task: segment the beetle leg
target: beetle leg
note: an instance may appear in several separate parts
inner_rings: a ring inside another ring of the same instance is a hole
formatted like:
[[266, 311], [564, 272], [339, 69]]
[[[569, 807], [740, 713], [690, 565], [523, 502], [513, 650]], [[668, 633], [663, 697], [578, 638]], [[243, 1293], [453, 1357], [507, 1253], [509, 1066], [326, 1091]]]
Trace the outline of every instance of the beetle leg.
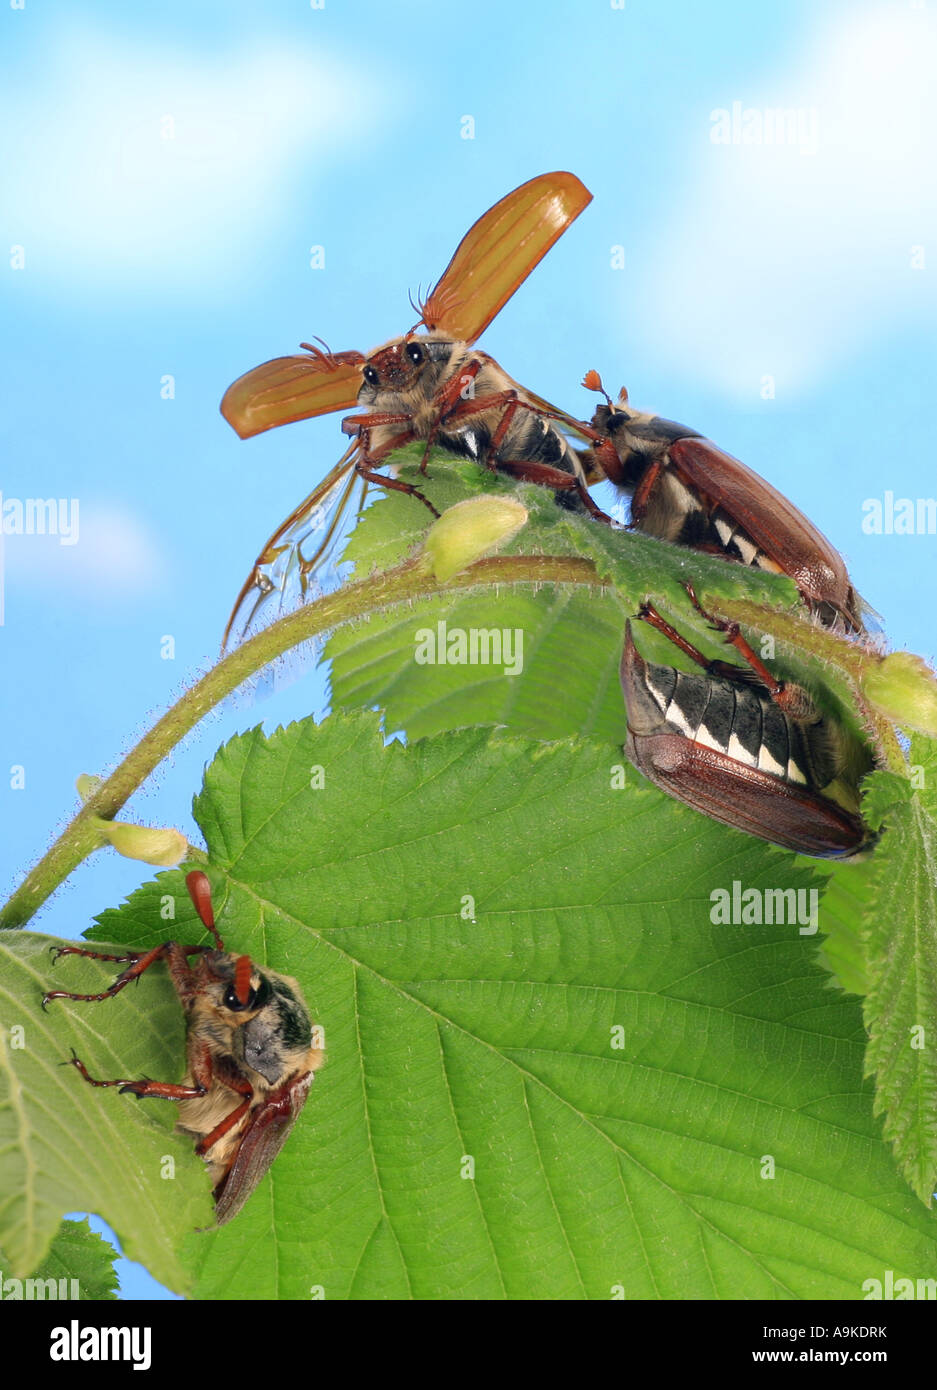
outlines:
[[[362, 457], [355, 462], [356, 472], [368, 483], [390, 490], [400, 491], [421, 501], [437, 519], [440, 513], [416, 486], [375, 471], [384, 458], [394, 450], [414, 439], [410, 415], [385, 413], [360, 417], [349, 417], [349, 421], [356, 425], [362, 445]], [[410, 426], [373, 451], [370, 446], [370, 429], [375, 426], [395, 423], [406, 423]]]
[[85, 1066], [72, 1049], [72, 1056], [68, 1064], [73, 1065], [87, 1082], [94, 1087], [118, 1087], [121, 1094], [132, 1093], [139, 1098], [154, 1097], [179, 1101], [205, 1096], [207, 1088], [200, 1084], [189, 1085], [157, 1082], [149, 1079], [134, 1080], [128, 1079], [106, 1080], [98, 1080], [91, 1077]]
[[668, 623], [651, 603], [645, 601], [639, 608], [638, 617], [666, 637], [686, 655], [704, 669], [708, 669], [711, 663], [704, 655], [675, 629], [672, 625]]
[[357, 435], [372, 428], [385, 425], [410, 422], [411, 416], [405, 413], [395, 412], [376, 412], [359, 416], [347, 416], [342, 421], [342, 431], [347, 435]]
[[[482, 412], [502, 404], [506, 407], [489, 445], [487, 462], [490, 468], [510, 470], [511, 462], [500, 459], [500, 450], [514, 416], [518, 410], [525, 410], [543, 419], [557, 420], [569, 424], [568, 417], [561, 413], [521, 399], [515, 389], [509, 389], [498, 393], [466, 402], [453, 415], [469, 415]], [[611, 520], [592, 500], [584, 484], [585, 474], [583, 470], [582, 477], [576, 475], [571, 487], [577, 484], [580, 496], [587, 509], [594, 518], [611, 524]], [[580, 422], [579, 427], [594, 444], [600, 443], [603, 437], [584, 422]]]
[[418, 488], [404, 481], [374, 471], [361, 464], [356, 467], [359, 475], [371, 484], [390, 490], [400, 491], [421, 501], [431, 512], [434, 518], [438, 519], [440, 513]]
[[689, 598], [700, 614], [715, 630], [723, 633], [725, 641], [736, 648], [754, 673], [765, 686], [774, 701], [780, 705], [786, 704], [785, 696], [786, 684], [776, 679], [742, 634], [738, 623], [717, 617], [703, 608], [691, 583], [686, 586]]
[[434, 427], [434, 434], [443, 422], [449, 424], [483, 414], [500, 406], [505, 407], [486, 450], [484, 464], [491, 472], [510, 465], [500, 460], [500, 450], [513, 418], [519, 407], [540, 414], [539, 410], [520, 400], [514, 388], [482, 396], [469, 398], [455, 403]]
[[[51, 999], [62, 998], [90, 1002], [95, 1002], [114, 997], [133, 980], [137, 979], [153, 964], [167, 956], [167, 943], [136, 956], [132, 965], [118, 976], [111, 986], [99, 993], [86, 995], [63, 991], [52, 991], [45, 994], [42, 1001], [43, 1009]], [[93, 952], [87, 952], [80, 948], [61, 948], [61, 954], [83, 955], [93, 958], [109, 958]], [[117, 961], [121, 958], [111, 957]]]
[[[415, 486], [374, 471], [387, 455], [413, 439], [412, 417], [407, 413], [376, 412], [368, 415], [346, 417], [342, 422], [342, 429], [346, 434], [358, 436], [362, 444], [363, 455], [355, 464], [356, 471], [367, 482], [386, 489], [399, 491], [416, 498], [429, 508], [434, 517], [438, 518], [439, 512]], [[372, 452], [370, 445], [370, 432], [372, 428], [392, 424], [405, 424], [409, 427]]]
[[472, 359], [465, 364], [457, 377], [450, 378], [437, 392], [433, 402], [436, 409], [434, 422], [428, 434], [421, 464], [421, 472], [425, 473], [428, 457], [443, 422], [452, 419], [466, 404], [472, 408], [468, 413], [473, 413], [477, 407], [476, 398], [462, 399], [462, 393], [467, 385], [473, 381], [482, 367], [481, 359]]
[[576, 484], [579, 495], [586, 509], [593, 519], [612, 526], [612, 518], [599, 507], [589, 493], [587, 488], [577, 479]]
[[226, 1134], [235, 1127], [248, 1111], [253, 1097], [253, 1089], [249, 1083], [245, 1082], [247, 1090], [242, 1101], [211, 1131], [196, 1144], [196, 1153], [202, 1157]]
[[[526, 401], [517, 396], [516, 391], [506, 391], [500, 394], [507, 400], [513, 399], [516, 403], [515, 408], [526, 410], [537, 415], [542, 419], [557, 420], [570, 426], [570, 417], [559, 411], [548, 409], [542, 405]], [[604, 442], [604, 436], [594, 429], [587, 422], [575, 421], [576, 427], [594, 446]], [[498, 433], [492, 441], [493, 446]], [[495, 398], [489, 398], [494, 404]]]
[[647, 468], [633, 494], [631, 504], [631, 510], [632, 526], [642, 520], [645, 514], [651, 492], [664, 466], [661, 458], [656, 458]]
[[93, 959], [117, 963], [124, 963], [138, 960], [144, 953], [140, 951], [129, 951], [123, 955], [119, 955], [97, 952], [76, 947], [64, 947], [50, 946], [49, 950], [53, 957], [53, 965], [61, 956], [73, 954]]
[[611, 518], [595, 503], [581, 477], [550, 466], [523, 460], [502, 460], [500, 450], [516, 411], [522, 409], [543, 418], [565, 419], [557, 412], [550, 412], [519, 398], [516, 390], [511, 389], [461, 402], [450, 411], [446, 423], [483, 413], [500, 405], [506, 406], [487, 449], [486, 464], [493, 472], [499, 470], [526, 481], [531, 481], [558, 491], [576, 490], [588, 513], [597, 520], [611, 525]]
[[[505, 407], [489, 445], [487, 462], [489, 467], [496, 468], [501, 461], [500, 451], [515, 414], [523, 404], [519, 399], [516, 390], [510, 389], [486, 399], [489, 407], [504, 403]], [[485, 398], [475, 403], [481, 409], [487, 408]]]
[[547, 465], [519, 460], [513, 460], [499, 464], [500, 470], [523, 481], [530, 481], [557, 491], [576, 491], [587, 511], [595, 520], [611, 525], [611, 519], [596, 503], [580, 480], [573, 475]]
[[58, 948], [60, 954], [72, 954], [93, 958], [120, 961], [130, 958], [134, 963], [121, 973], [109, 988], [97, 994], [82, 994], [64, 991], [50, 991], [43, 996], [42, 1004], [43, 1009], [51, 999], [62, 998], [86, 1002], [96, 1002], [113, 997], [158, 961], [165, 959], [176, 991], [183, 1000], [192, 993], [192, 973], [188, 966], [187, 955], [202, 954], [213, 948], [203, 945], [182, 946], [174, 942], [167, 942], [144, 953], [134, 953], [126, 957], [110, 956], [74, 947]]
[[[471, 359], [458, 375], [446, 382], [435, 398], [437, 418], [429, 436], [424, 463], [430, 445], [443, 425], [482, 414], [503, 405], [505, 408], [489, 444], [486, 464], [493, 469], [504, 466], [500, 456], [500, 449], [507, 434], [512, 420], [517, 410], [525, 410], [543, 419], [554, 419], [567, 422], [567, 416], [521, 398], [516, 388], [509, 388], [482, 396], [463, 397], [465, 385], [476, 377], [482, 365], [478, 359]], [[582, 429], [591, 439], [598, 440], [602, 437], [589, 426], [583, 424]]]
[[[215, 1144], [237, 1124], [248, 1110], [254, 1095], [254, 1089], [251, 1083], [237, 1068], [230, 1058], [220, 1057], [215, 1059], [214, 1076], [226, 1087], [243, 1098], [214, 1129], [200, 1139], [196, 1146], [196, 1152], [203, 1157]], [[206, 1050], [206, 1057], [210, 1070], [212, 1066], [211, 1054]]]
[[380, 465], [390, 453], [413, 440], [415, 436], [411, 426], [395, 435], [384, 444], [372, 450], [370, 442], [370, 426], [362, 428], [360, 436], [363, 444], [362, 457], [355, 466], [361, 473], [363, 467], [373, 469]]
[[473, 358], [464, 363], [459, 374], [448, 379], [437, 392], [433, 400], [440, 418], [449, 418], [464, 405], [474, 405], [475, 397], [464, 397], [465, 388], [476, 378], [483, 364], [479, 358]]
[[[751, 676], [747, 670], [732, 663], [709, 659], [670, 624], [662, 616], [651, 603], [646, 602], [639, 608], [638, 617], [660, 632], [687, 656], [711, 675], [738, 681], [750, 680]], [[739, 649], [745, 656], [744, 647], [752, 656], [749, 665], [758, 682], [766, 687], [768, 694], [781, 706], [790, 708], [791, 712], [801, 714], [806, 708], [802, 692], [799, 687], [787, 686], [775, 678], [743, 639], [739, 637], [741, 645]]]
[[211, 1131], [196, 1144], [195, 1152], [202, 1157], [227, 1133], [242, 1119], [249, 1109], [253, 1091], [250, 1087], [251, 1093], [239, 1104]]
[[549, 413], [521, 399], [516, 389], [510, 388], [483, 396], [470, 398], [454, 403], [445, 415], [445, 422], [450, 423], [483, 414], [500, 406], [505, 407], [489, 443], [485, 463], [493, 471], [506, 464], [500, 457], [500, 450], [507, 434], [512, 420], [519, 408], [543, 418]]

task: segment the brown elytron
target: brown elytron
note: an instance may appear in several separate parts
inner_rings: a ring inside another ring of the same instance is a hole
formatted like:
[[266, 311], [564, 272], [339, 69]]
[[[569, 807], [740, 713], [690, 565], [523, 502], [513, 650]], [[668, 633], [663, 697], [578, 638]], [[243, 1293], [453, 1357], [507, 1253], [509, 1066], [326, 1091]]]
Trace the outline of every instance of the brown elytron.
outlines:
[[862, 603], [852, 587], [843, 558], [806, 516], [761, 476], [690, 428], [632, 407], [624, 388], [615, 404], [604, 390], [598, 372], [589, 371], [582, 384], [604, 395], [607, 403], [598, 407], [590, 423], [602, 439], [593, 445], [592, 454], [605, 476], [631, 494], [631, 526], [661, 539], [721, 556], [749, 566], [786, 575], [796, 583], [805, 602], [823, 624], [850, 634], [863, 634]]

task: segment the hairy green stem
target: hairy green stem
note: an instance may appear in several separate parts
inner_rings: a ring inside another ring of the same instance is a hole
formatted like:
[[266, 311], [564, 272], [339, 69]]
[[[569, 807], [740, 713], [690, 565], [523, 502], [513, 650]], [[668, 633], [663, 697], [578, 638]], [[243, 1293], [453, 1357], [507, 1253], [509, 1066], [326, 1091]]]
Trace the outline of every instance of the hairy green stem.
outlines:
[[591, 562], [577, 557], [517, 556], [486, 558], [441, 584], [423, 558], [408, 561], [393, 569], [346, 586], [287, 615], [226, 655], [163, 715], [107, 779], [103, 781], [0, 911], [0, 929], [23, 926], [62, 882], [102, 841], [96, 818], [112, 818], [168, 754], [204, 716], [253, 675], [292, 648], [328, 630], [390, 606], [461, 589], [521, 583], [559, 583], [605, 587]]

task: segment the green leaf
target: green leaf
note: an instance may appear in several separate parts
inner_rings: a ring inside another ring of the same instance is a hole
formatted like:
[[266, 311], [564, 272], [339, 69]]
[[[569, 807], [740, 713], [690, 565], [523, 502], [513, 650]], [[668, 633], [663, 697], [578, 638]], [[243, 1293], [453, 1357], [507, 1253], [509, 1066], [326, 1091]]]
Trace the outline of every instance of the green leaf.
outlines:
[[824, 934], [819, 957], [826, 967], [831, 970], [839, 986], [853, 994], [864, 995], [871, 988], [864, 943], [865, 919], [874, 891], [874, 877], [877, 871], [874, 856], [870, 855], [860, 861], [835, 865], [825, 885], [820, 922]]
[[[624, 738], [624, 712], [617, 675], [625, 611], [615, 593], [517, 585], [489, 593], [459, 593], [374, 615], [367, 621], [339, 628], [328, 641], [333, 708], [383, 707], [389, 729], [405, 728], [411, 739], [470, 725], [505, 724], [534, 738], [552, 739], [575, 732], [588, 733], [620, 744]], [[565, 514], [546, 488], [521, 485], [435, 450], [425, 478], [414, 465], [422, 456], [422, 445], [394, 455], [400, 475], [417, 484], [441, 512], [467, 498], [487, 494], [518, 497], [530, 511], [530, 520], [504, 553], [577, 553], [566, 529]], [[399, 563], [422, 541], [433, 520], [428, 510], [409, 496], [382, 494], [363, 514], [344, 554], [360, 575]], [[459, 666], [415, 663], [416, 633], [444, 622], [451, 629], [497, 628], [523, 632], [523, 672], [504, 679], [504, 665]]]
[[[86, 1218], [79, 1221], [67, 1220], [62, 1222], [45, 1257], [29, 1278], [42, 1283], [41, 1297], [85, 1301], [115, 1300], [118, 1296], [118, 1281], [114, 1263], [118, 1253], [110, 1243], [93, 1231]], [[0, 1249], [0, 1282], [3, 1269], [9, 1270], [7, 1258]], [[7, 1284], [2, 1295], [9, 1300], [14, 1294]], [[34, 1297], [27, 1284], [22, 1296]], [[54, 1281], [54, 1287], [47, 1282]]]
[[[624, 711], [618, 676], [625, 621], [649, 596], [707, 656], [726, 659], [726, 644], [689, 602], [685, 587], [689, 581], [713, 600], [734, 597], [798, 612], [799, 600], [790, 580], [663, 543], [645, 535], [603, 525], [565, 510], [547, 488], [513, 482], [437, 451], [430, 460], [428, 479], [412, 463], [422, 450], [406, 449], [395, 455], [399, 476], [418, 485], [440, 510], [483, 492], [519, 498], [529, 510], [529, 520], [502, 554], [577, 556], [592, 561], [605, 587], [516, 584], [447, 594], [406, 607], [399, 605], [333, 632], [324, 652], [330, 658], [333, 709], [382, 707], [389, 726], [416, 738], [458, 727], [502, 723], [521, 735], [549, 740], [578, 733], [620, 744], [624, 741]], [[421, 542], [433, 518], [414, 498], [391, 492], [378, 498], [363, 514], [344, 554], [360, 576], [401, 562]], [[519, 633], [523, 660], [518, 674], [505, 662], [453, 664], [419, 657], [421, 634], [483, 631], [508, 632], [516, 650]], [[848, 686], [824, 662], [785, 646], [775, 664], [779, 675], [817, 683], [834, 715], [855, 727]], [[642, 648], [650, 658], [677, 665], [688, 664], [667, 640], [648, 629], [641, 632]], [[804, 621], [806, 638], [814, 629]]]
[[[168, 981], [148, 975], [113, 999], [97, 1004], [55, 1000], [44, 1013], [40, 1002], [46, 990], [98, 993], [109, 985], [121, 967], [69, 956], [53, 964], [48, 947], [68, 944], [28, 932], [6, 933], [0, 941], [0, 1200], [0, 1242], [10, 1274], [28, 1276], [45, 1259], [64, 1213], [77, 1210], [99, 1213], [117, 1233], [129, 1258], [144, 1262], [158, 1280], [181, 1292], [187, 1279], [177, 1252], [183, 1233], [212, 1220], [207, 1176], [188, 1143], [170, 1132], [174, 1115], [111, 1090], [94, 1090], [67, 1064], [73, 1048], [95, 1078], [138, 1077], [148, 1072], [171, 1081], [181, 1076], [182, 1018]], [[174, 1180], [163, 1180], [168, 1158], [175, 1167]]]
[[[380, 614], [367, 623], [341, 628], [331, 636], [326, 653], [332, 658], [332, 695], [335, 708], [365, 708], [381, 705], [390, 729], [403, 729], [415, 739], [469, 725], [504, 725], [531, 737], [550, 740], [578, 732], [620, 747], [626, 735], [625, 714], [619, 679], [619, 663], [625, 615], [615, 596], [548, 586], [534, 592], [519, 585], [499, 592], [496, 613], [490, 595], [471, 593], [445, 597]], [[522, 667], [517, 675], [506, 675], [506, 663], [485, 664], [425, 663], [414, 659], [427, 632], [432, 634], [437, 653], [445, 653], [448, 634], [495, 629], [508, 633], [514, 659], [519, 651]]]
[[[709, 656], [726, 656], [722, 641], [685, 599], [687, 578], [705, 595], [792, 608], [792, 584], [573, 517], [549, 494], [434, 455], [424, 480], [409, 456], [402, 469], [440, 509], [479, 493], [519, 495], [531, 516], [505, 552], [591, 558], [605, 587], [505, 585], [380, 614], [331, 638], [336, 704], [384, 706], [387, 725], [423, 742], [385, 747], [377, 717], [361, 714], [244, 735], [218, 752], [195, 808], [209, 848], [221, 929], [230, 946], [297, 978], [326, 1037], [327, 1062], [282, 1153], [237, 1220], [216, 1233], [192, 1233], [209, 1222], [206, 1173], [187, 1142], [172, 1135], [172, 1106], [140, 1107], [61, 1068], [78, 1158], [58, 1138], [63, 1099], [43, 1071], [30, 1077], [10, 1020], [22, 1003], [30, 1029], [49, 1027], [57, 1061], [70, 1028], [93, 1075], [182, 1075], [184, 1046], [178, 1001], [158, 972], [111, 1001], [35, 1012], [37, 961], [7, 956], [0, 1035], [0, 1178], [0, 1245], [22, 1264], [45, 1249], [61, 1209], [98, 1209], [163, 1281], [205, 1297], [668, 1297], [862, 1297], [865, 1279], [929, 1273], [936, 1253], [934, 1220], [900, 1180], [876, 1110], [916, 1191], [927, 1200], [935, 1178], [935, 1081], [928, 1051], [909, 1047], [909, 1029], [932, 1021], [936, 993], [933, 802], [893, 774], [876, 774], [865, 802], [869, 820], [887, 831], [867, 864], [817, 867], [715, 824], [658, 794], [622, 764], [623, 712], [617, 669], [625, 617], [650, 595]], [[789, 925], [718, 925], [712, 894], [733, 889], [826, 892], [824, 957], [847, 987], [864, 990], [879, 1097], [863, 1074], [865, 1028], [858, 1001], [835, 988], [818, 961], [818, 937]], [[525, 635], [522, 670], [417, 663], [415, 630], [444, 621], [452, 628], [515, 628]], [[93, 936], [145, 948], [167, 937], [166, 901], [177, 909], [172, 936], [198, 930], [175, 872], [100, 917]], [[393, 494], [366, 512], [348, 548], [360, 574], [413, 553], [432, 519], [419, 502]], [[790, 627], [777, 672], [825, 682], [822, 642], [799, 649]], [[53, 982], [94, 993], [112, 969], [65, 959]], [[832, 672], [830, 702], [857, 728], [848, 680]], [[176, 1157], [176, 1182], [163, 1182], [154, 1153]], [[934, 754], [923, 742], [914, 749], [931, 785]], [[509, 734], [450, 730], [481, 723], [506, 725]]]
[[864, 808], [873, 825], [884, 821], [887, 831], [873, 858], [872, 891], [864, 921], [866, 955], [870, 985], [864, 1004], [869, 1036], [867, 1068], [877, 1079], [876, 1112], [885, 1114], [885, 1135], [891, 1140], [908, 1181], [923, 1200], [929, 1203], [937, 1181], [937, 1028], [934, 1017], [937, 994], [937, 749], [933, 741], [917, 736], [911, 742], [910, 759], [918, 786], [902, 778], [878, 774], [872, 778]]
[[[935, 1222], [900, 1181], [872, 1114], [872, 1088], [862, 1075], [864, 1033], [859, 1003], [832, 989], [815, 960], [816, 938], [792, 926], [720, 926], [710, 918], [716, 888], [817, 887], [822, 880], [804, 862], [721, 827], [643, 787], [630, 772], [617, 789], [608, 748], [593, 744], [542, 745], [476, 731], [385, 747], [376, 716], [364, 714], [238, 737], [218, 752], [197, 802], [226, 943], [296, 977], [326, 1038], [327, 1059], [286, 1147], [240, 1216], [229, 1226], [187, 1241], [198, 1296], [235, 1298], [611, 1298], [795, 1297], [861, 1298], [863, 1281], [888, 1269], [913, 1277], [935, 1266]], [[157, 918], [158, 884], [102, 917], [99, 934], [153, 944], [164, 930]]]
[[[593, 560], [600, 578], [613, 586], [631, 613], [648, 594], [688, 609], [684, 586], [690, 579], [701, 591], [745, 597], [752, 601], [798, 610], [799, 600], [793, 583], [788, 579], [666, 543], [632, 530], [599, 524], [560, 505], [550, 488], [518, 482], [458, 459], [443, 450], [434, 450], [425, 476], [413, 463], [422, 457], [422, 445], [397, 450], [390, 461], [401, 478], [418, 486], [439, 512], [481, 493], [518, 498], [529, 511], [529, 521], [501, 554], [579, 555]], [[381, 493], [361, 516], [342, 558], [353, 563], [359, 577], [375, 569], [383, 569], [400, 562], [418, 544], [434, 521], [427, 509], [414, 499], [397, 492]], [[706, 625], [696, 616], [691, 619], [706, 633]]]
[[[464, 593], [377, 615], [367, 623], [336, 632], [330, 644], [335, 704], [342, 707], [382, 706], [390, 726], [416, 738], [462, 725], [491, 723], [543, 740], [579, 733], [621, 745], [625, 724], [617, 674], [623, 620], [649, 594], [707, 656], [726, 656], [722, 641], [688, 603], [682, 587], [687, 579], [714, 601], [744, 597], [767, 604], [797, 601], [791, 583], [569, 515], [543, 489], [521, 488], [532, 518], [513, 543], [514, 551], [566, 553], [568, 547], [591, 559], [612, 590], [506, 587], [498, 593]], [[868, 861], [823, 869], [828, 893], [822, 913], [827, 937], [820, 958], [846, 988], [868, 995], [866, 1015], [874, 1045], [868, 1061], [881, 1086], [875, 1107], [885, 1113], [901, 1167], [916, 1192], [928, 1203], [937, 1181], [937, 1079], [931, 1049], [911, 1048], [912, 1028], [933, 1017], [937, 1003], [937, 871], [932, 816], [904, 776], [881, 771], [869, 780], [863, 810], [872, 828], [890, 827]], [[861, 739], [864, 727], [851, 680], [823, 654], [822, 634], [805, 621], [803, 649], [782, 641], [771, 665], [780, 676], [803, 681], [829, 715]], [[447, 633], [491, 628], [495, 623], [523, 640], [524, 662], [520, 675], [505, 677], [505, 666], [422, 664], [416, 659], [420, 630], [438, 631], [437, 654]], [[412, 500], [397, 496], [370, 509], [354, 538], [359, 566], [391, 545], [391, 534], [413, 522]], [[660, 635], [642, 629], [641, 647], [650, 658], [681, 666], [681, 656]], [[877, 673], [880, 660], [853, 647], [847, 653], [866, 683]], [[469, 470], [435, 463], [433, 471], [447, 487], [464, 472], [465, 486], [478, 486]], [[916, 757], [923, 763], [933, 747], [919, 738]], [[917, 679], [916, 659], [907, 658]]]

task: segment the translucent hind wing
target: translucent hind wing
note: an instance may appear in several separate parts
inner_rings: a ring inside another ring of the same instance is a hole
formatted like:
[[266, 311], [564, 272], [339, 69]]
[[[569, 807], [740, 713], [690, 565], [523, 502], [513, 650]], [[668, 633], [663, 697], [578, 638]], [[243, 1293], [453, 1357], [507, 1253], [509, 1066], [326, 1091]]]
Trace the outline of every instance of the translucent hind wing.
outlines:
[[865, 630], [865, 635], [873, 646], [878, 646], [884, 649], [886, 642], [884, 626], [884, 620], [881, 614], [870, 605], [863, 597], [854, 590], [853, 595], [857, 612]]
[[[307, 601], [337, 588], [342, 579], [337, 566], [338, 556], [363, 500], [367, 485], [358, 475], [355, 465], [361, 448], [357, 438], [323, 481], [290, 514], [267, 541], [239, 593], [225, 629], [221, 651], [242, 642], [278, 618]], [[352, 505], [356, 483], [362, 484], [359, 507]]]

